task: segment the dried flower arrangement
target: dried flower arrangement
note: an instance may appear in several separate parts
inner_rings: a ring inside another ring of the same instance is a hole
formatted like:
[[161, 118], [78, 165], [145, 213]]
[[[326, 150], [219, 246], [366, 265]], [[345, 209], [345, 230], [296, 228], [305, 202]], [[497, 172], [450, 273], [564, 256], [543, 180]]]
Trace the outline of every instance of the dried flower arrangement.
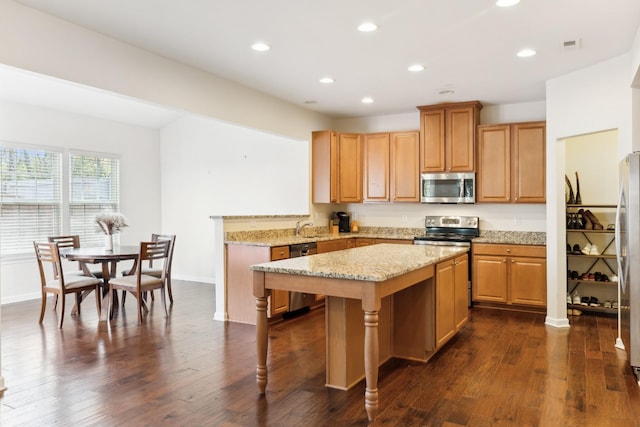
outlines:
[[128, 226], [126, 219], [123, 214], [117, 213], [104, 213], [96, 216], [95, 220], [97, 224], [100, 231], [107, 235], [111, 235], [119, 231], [123, 228]]

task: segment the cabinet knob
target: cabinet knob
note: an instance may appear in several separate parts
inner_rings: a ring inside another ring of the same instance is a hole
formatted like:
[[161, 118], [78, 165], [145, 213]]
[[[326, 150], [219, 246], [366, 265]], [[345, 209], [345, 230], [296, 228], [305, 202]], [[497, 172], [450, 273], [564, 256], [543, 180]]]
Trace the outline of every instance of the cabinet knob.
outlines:
[[501, 262], [506, 263], [506, 259], [502, 259], [504, 260]]

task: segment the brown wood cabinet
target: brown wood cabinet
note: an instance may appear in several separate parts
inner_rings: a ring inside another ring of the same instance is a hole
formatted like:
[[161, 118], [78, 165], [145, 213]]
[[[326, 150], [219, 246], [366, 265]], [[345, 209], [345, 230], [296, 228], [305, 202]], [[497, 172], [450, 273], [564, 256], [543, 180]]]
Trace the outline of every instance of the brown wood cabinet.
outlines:
[[420, 137], [421, 153], [421, 163], [420, 167], [422, 172], [470, 172], [475, 171], [475, 155], [476, 129], [479, 122], [479, 116], [482, 105], [479, 101], [458, 103], [449, 103], [425, 106], [419, 106], [421, 121]]
[[[272, 317], [289, 311], [289, 292], [282, 290], [272, 290], [271, 294], [268, 300], [268, 317]], [[290, 255], [289, 246], [271, 247], [271, 256], [270, 261], [274, 261], [289, 258]]]
[[[281, 246], [277, 247], [242, 245], [231, 244], [227, 246], [227, 272], [226, 276], [227, 284], [227, 311], [230, 321], [252, 324], [256, 324], [256, 316], [255, 297], [253, 293], [253, 273], [249, 266], [255, 264], [289, 258], [289, 246]], [[289, 291], [274, 290], [268, 300], [268, 316], [271, 318], [288, 311], [289, 303]]]
[[515, 304], [531, 306], [546, 307], [546, 251], [545, 246], [495, 244], [473, 244], [473, 301], [499, 303], [507, 305]]
[[483, 125], [478, 127], [478, 149], [477, 202], [504, 203], [546, 203], [546, 177], [546, 149], [545, 122], [530, 122], [496, 125]]
[[325, 241], [319, 241], [315, 244], [317, 244], [317, 252], [318, 254], [336, 251], [346, 249], [353, 246], [354, 243], [351, 241], [355, 239], [348, 239], [340, 239]]
[[468, 255], [465, 254], [453, 259], [448, 260], [437, 265], [435, 270], [436, 284], [436, 318], [435, 322], [436, 326], [436, 348], [439, 348], [455, 335], [468, 321]]
[[345, 202], [356, 203], [362, 201], [362, 138], [360, 134], [343, 134], [328, 130], [312, 132], [312, 199], [314, 203], [330, 203]]
[[363, 181], [364, 187], [363, 202], [419, 202], [419, 157], [420, 148], [418, 131], [365, 134], [363, 147], [364, 157], [363, 168], [364, 172]]
[[368, 202], [390, 202], [390, 172], [391, 142], [389, 133], [379, 133], [377, 134], [368, 134], [364, 135], [363, 151], [364, 155], [363, 168], [364, 173], [363, 180], [364, 188], [363, 197], [363, 201]]

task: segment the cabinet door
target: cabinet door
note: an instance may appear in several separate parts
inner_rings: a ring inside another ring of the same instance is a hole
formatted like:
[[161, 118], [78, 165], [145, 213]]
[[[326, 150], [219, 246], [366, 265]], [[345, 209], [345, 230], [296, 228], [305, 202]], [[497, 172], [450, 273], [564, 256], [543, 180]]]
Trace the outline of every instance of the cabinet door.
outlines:
[[478, 168], [476, 188], [477, 192], [477, 202], [505, 203], [509, 203], [511, 199], [511, 190], [510, 186], [511, 182], [511, 164], [510, 125], [501, 125], [499, 126], [481, 126], [478, 130]]
[[453, 336], [456, 330], [455, 317], [455, 272], [454, 259], [437, 264], [435, 273], [436, 293], [436, 347], [439, 348]]
[[355, 247], [359, 247], [371, 245], [376, 244], [376, 240], [372, 238], [356, 238]]
[[312, 199], [314, 203], [333, 203], [338, 202], [338, 154], [337, 135], [334, 131], [316, 131], [312, 132]]
[[391, 201], [396, 202], [420, 202], [419, 174], [419, 167], [420, 149], [419, 132], [410, 132], [392, 133], [390, 138], [391, 140], [391, 163], [390, 167], [391, 195]]
[[476, 109], [472, 107], [465, 107], [463, 108], [451, 108], [446, 110], [445, 125], [446, 123], [445, 140], [446, 153], [445, 154], [447, 171], [452, 172], [471, 172], [475, 170], [475, 161], [474, 152], [476, 125]]
[[422, 172], [441, 172], [445, 171], [445, 109], [440, 110], [426, 111], [421, 111], [421, 168]]
[[345, 249], [348, 247], [347, 239], [336, 239], [338, 240], [322, 241], [317, 242], [317, 254], [330, 252]]
[[545, 203], [546, 199], [545, 193], [546, 187], [545, 134], [545, 122], [515, 124], [512, 129], [512, 153], [513, 157], [512, 168], [512, 201], [516, 203]]
[[[268, 302], [268, 316], [272, 317], [278, 314], [286, 312], [289, 310], [289, 292], [285, 290], [272, 290]], [[289, 246], [279, 246], [277, 247], [272, 247], [270, 260], [273, 261], [289, 258], [290, 255]]]
[[473, 260], [474, 267], [473, 272], [473, 283], [472, 287], [473, 295], [473, 299], [478, 301], [499, 302], [507, 302], [507, 261], [506, 257], [500, 256], [478, 255], [474, 253]]
[[353, 202], [355, 203], [362, 202], [362, 142], [361, 135], [357, 134], [339, 134], [338, 141], [338, 169], [339, 171], [338, 178], [339, 185], [338, 198], [340, 202]]
[[469, 292], [468, 288], [469, 280], [469, 268], [468, 255], [466, 254], [455, 259], [454, 269], [455, 285], [455, 305], [454, 309], [455, 317], [455, 328], [457, 332], [468, 320], [469, 308]]
[[510, 258], [510, 299], [512, 303], [539, 306], [546, 306], [546, 258], [515, 257]]
[[390, 161], [391, 155], [390, 136], [387, 132], [380, 134], [368, 134], [364, 136], [363, 148], [364, 158], [363, 166], [364, 170], [364, 189], [363, 200], [367, 201], [386, 202], [390, 201], [389, 181], [390, 175]]

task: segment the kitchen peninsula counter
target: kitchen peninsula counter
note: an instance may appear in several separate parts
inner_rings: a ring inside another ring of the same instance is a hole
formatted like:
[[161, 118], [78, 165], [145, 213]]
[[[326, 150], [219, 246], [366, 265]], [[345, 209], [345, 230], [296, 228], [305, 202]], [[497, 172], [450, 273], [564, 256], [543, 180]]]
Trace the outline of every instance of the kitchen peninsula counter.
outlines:
[[463, 248], [411, 245], [379, 244], [328, 253], [252, 265], [254, 294], [256, 298], [257, 318], [256, 336], [258, 349], [257, 382], [260, 393], [265, 393], [267, 382], [267, 298], [273, 289], [320, 294], [326, 295], [327, 386], [342, 389], [350, 388], [364, 377], [366, 381], [365, 406], [369, 419], [373, 421], [378, 411], [378, 366], [391, 357], [425, 361], [435, 352], [435, 297], [434, 274], [436, 264], [464, 254], [468, 250]]

